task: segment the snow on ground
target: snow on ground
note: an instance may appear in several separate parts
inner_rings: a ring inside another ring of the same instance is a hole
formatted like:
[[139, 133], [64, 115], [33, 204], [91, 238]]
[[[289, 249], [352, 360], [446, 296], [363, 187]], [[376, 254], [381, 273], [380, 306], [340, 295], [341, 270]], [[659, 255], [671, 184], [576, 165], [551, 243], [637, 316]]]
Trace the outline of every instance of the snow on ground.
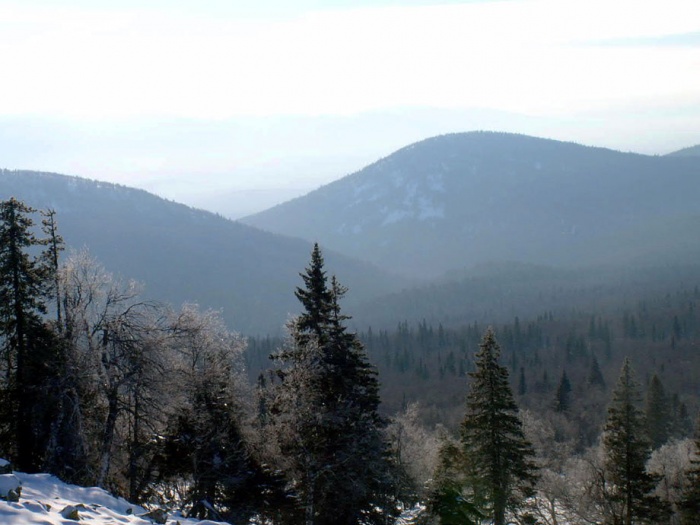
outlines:
[[[18, 502], [0, 500], [0, 525], [75, 525], [79, 523], [94, 525], [151, 525], [154, 521], [145, 516], [147, 511], [141, 507], [133, 505], [121, 498], [115, 498], [102, 489], [81, 487], [65, 484], [55, 477], [48, 474], [27, 474], [16, 472], [0, 475], [0, 490], [19, 481], [22, 487], [21, 495]], [[168, 525], [212, 525], [216, 522], [187, 519], [177, 515], [167, 517]], [[79, 521], [70, 518], [71, 510], [76, 510]]]

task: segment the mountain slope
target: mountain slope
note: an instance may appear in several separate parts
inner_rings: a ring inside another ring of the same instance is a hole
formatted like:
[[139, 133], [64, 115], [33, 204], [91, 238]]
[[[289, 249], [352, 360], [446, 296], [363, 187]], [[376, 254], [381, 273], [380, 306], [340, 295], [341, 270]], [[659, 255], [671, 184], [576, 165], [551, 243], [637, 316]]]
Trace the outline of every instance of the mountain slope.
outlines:
[[555, 265], [623, 262], [640, 257], [662, 257], [670, 241], [687, 245], [691, 231], [675, 231], [670, 240], [666, 231], [624, 250], [608, 254], [608, 250], [617, 246], [617, 235], [630, 239], [647, 230], [659, 230], [659, 222], [680, 224], [700, 215], [700, 162], [697, 158], [653, 157], [518, 135], [499, 133], [472, 132], [434, 137], [402, 149], [356, 173], [301, 197], [247, 218], [243, 222], [277, 233], [303, 235], [344, 253], [411, 275], [436, 275], [449, 270], [494, 261], [516, 261]]
[[[0, 170], [0, 200], [13, 196], [38, 209], [52, 208], [56, 210], [59, 229], [68, 244], [76, 249], [86, 246], [109, 270], [125, 277], [137, 279], [145, 284], [147, 297], [179, 305], [186, 301], [197, 302], [204, 307], [221, 308], [230, 327], [245, 333], [280, 332], [289, 315], [300, 310], [293, 291], [301, 282], [298, 274], [308, 263], [311, 246], [305, 242], [267, 233], [213, 214], [170, 202], [140, 190], [56, 174]], [[362, 300], [392, 289], [399, 281], [371, 266], [324, 250], [329, 272], [334, 273], [351, 289], [348, 300]]]
[[668, 154], [667, 156], [673, 156], [680, 157], [684, 156], [689, 157], [700, 157], [700, 145], [696, 145], [694, 146], [688, 147]]

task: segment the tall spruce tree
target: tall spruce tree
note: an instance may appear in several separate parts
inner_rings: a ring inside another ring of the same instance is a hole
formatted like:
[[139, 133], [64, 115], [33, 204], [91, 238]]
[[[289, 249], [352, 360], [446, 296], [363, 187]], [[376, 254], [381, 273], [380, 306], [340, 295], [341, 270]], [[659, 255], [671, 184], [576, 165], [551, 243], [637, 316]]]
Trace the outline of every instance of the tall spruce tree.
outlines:
[[467, 411], [461, 427], [461, 435], [467, 461], [470, 465], [474, 501], [482, 509], [482, 513], [496, 525], [505, 525], [507, 512], [517, 513], [522, 506], [524, 499], [532, 493], [537, 476], [537, 468], [533, 461], [534, 450], [524, 435], [523, 429], [509, 381], [507, 369], [499, 364], [500, 348], [491, 329], [485, 333], [476, 357], [476, 370], [469, 374], [472, 379], [467, 399]]
[[672, 417], [671, 406], [662, 383], [658, 376], [654, 374], [650, 382], [645, 401], [645, 416], [647, 435], [653, 449], [657, 449], [667, 442], [671, 433]]
[[378, 413], [379, 399], [379, 385], [375, 371], [368, 361], [363, 347], [356, 335], [348, 332], [344, 323], [349, 317], [341, 313], [339, 302], [346, 290], [333, 278], [329, 286], [320, 249], [315, 244], [311, 257], [311, 263], [302, 277], [305, 286], [295, 291], [305, 311], [290, 324], [290, 336], [286, 346], [274, 356], [282, 367], [277, 372], [281, 382], [276, 385], [270, 413], [290, 480], [298, 495], [304, 523], [308, 525], [355, 525], [359, 523], [386, 523], [394, 511], [392, 466], [387, 441], [383, 433], [384, 422]]
[[46, 238], [43, 243], [46, 247], [42, 255], [44, 259], [46, 271], [45, 281], [48, 285], [49, 293], [55, 300], [57, 331], [62, 332], [63, 326], [60, 284], [59, 261], [60, 254], [64, 249], [64, 239], [58, 232], [55, 210], [49, 209], [41, 212], [42, 218], [42, 231]]
[[571, 385], [565, 370], [564, 370], [560, 379], [555, 398], [555, 410], [558, 412], [565, 412], [569, 410], [570, 406], [570, 397], [572, 389]]
[[4, 379], [2, 395], [4, 437], [3, 444], [4, 452], [14, 460], [18, 468], [25, 471], [35, 471], [40, 468], [46, 451], [50, 417], [53, 410], [50, 404], [55, 401], [56, 371], [60, 369], [60, 348], [53, 334], [44, 323], [43, 316], [46, 312], [45, 302], [51, 273], [41, 257], [32, 255], [32, 250], [46, 244], [32, 233], [34, 224], [31, 215], [37, 211], [15, 199], [0, 202], [0, 337], [2, 341], [2, 355]]
[[601, 369], [595, 354], [593, 354], [591, 358], [591, 362], [589, 371], [587, 379], [587, 383], [591, 386], [595, 386], [600, 387], [604, 389], [606, 385]]
[[614, 523], [625, 525], [641, 522], [658, 522], [665, 518], [669, 512], [666, 504], [652, 494], [658, 479], [646, 471], [646, 463], [652, 451], [646, 433], [644, 416], [639, 408], [641, 395], [628, 358], [625, 358], [620, 375], [609, 406], [603, 441], [606, 456], [605, 467], [609, 484], [606, 496], [612, 510]]

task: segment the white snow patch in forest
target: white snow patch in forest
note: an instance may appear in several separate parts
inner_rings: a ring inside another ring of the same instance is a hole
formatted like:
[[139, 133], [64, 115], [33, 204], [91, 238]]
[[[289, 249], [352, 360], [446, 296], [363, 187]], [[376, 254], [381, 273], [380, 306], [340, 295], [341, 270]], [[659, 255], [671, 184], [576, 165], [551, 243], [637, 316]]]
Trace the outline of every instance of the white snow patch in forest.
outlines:
[[445, 192], [444, 179], [442, 174], [434, 174], [428, 176], [426, 180], [428, 188], [434, 192], [438, 192], [443, 193]]
[[402, 186], [404, 182], [404, 178], [400, 172], [393, 172], [391, 176], [391, 180], [395, 188], [398, 188]]
[[375, 188], [377, 184], [372, 181], [368, 181], [366, 182], [355, 186], [354, 191], [354, 196], [358, 196], [366, 192]]
[[432, 218], [445, 218], [444, 207], [442, 206], [434, 206], [430, 200], [423, 198], [419, 199], [419, 212], [418, 219], [422, 221]]
[[414, 214], [407, 210], [395, 210], [387, 214], [382, 223], [382, 227], [383, 226], [395, 223], [410, 217]]
[[[66, 525], [80, 523], [89, 523], [93, 525], [152, 525], [152, 521], [141, 516], [147, 512], [143, 507], [133, 505], [121, 498], [114, 497], [102, 489], [93, 487], [80, 487], [64, 483], [57, 478], [48, 474], [27, 474], [17, 472], [13, 473], [23, 485], [19, 502], [0, 501], [0, 524], [5, 525]], [[167, 525], [174, 525], [178, 522], [182, 525], [215, 525], [213, 521], [203, 521], [185, 518], [179, 515], [168, 516]], [[70, 506], [75, 507], [81, 519], [77, 522], [63, 517], [61, 511]]]
[[418, 188], [418, 185], [415, 183], [411, 183], [406, 186], [406, 194], [404, 198], [403, 204], [407, 206], [411, 206], [415, 200]]

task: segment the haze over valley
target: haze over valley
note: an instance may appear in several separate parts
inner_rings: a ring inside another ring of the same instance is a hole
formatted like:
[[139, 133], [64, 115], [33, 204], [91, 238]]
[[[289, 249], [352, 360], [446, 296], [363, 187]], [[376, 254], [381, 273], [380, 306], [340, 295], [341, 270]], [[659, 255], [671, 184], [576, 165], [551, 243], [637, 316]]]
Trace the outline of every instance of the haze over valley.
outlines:
[[69, 522], [186, 525], [698, 525], [700, 496], [700, 25], [695, 1], [413, 0], [192, 1], [188, 0], [0, 0], [0, 423], [0, 521], [9, 525], [64, 525]]

